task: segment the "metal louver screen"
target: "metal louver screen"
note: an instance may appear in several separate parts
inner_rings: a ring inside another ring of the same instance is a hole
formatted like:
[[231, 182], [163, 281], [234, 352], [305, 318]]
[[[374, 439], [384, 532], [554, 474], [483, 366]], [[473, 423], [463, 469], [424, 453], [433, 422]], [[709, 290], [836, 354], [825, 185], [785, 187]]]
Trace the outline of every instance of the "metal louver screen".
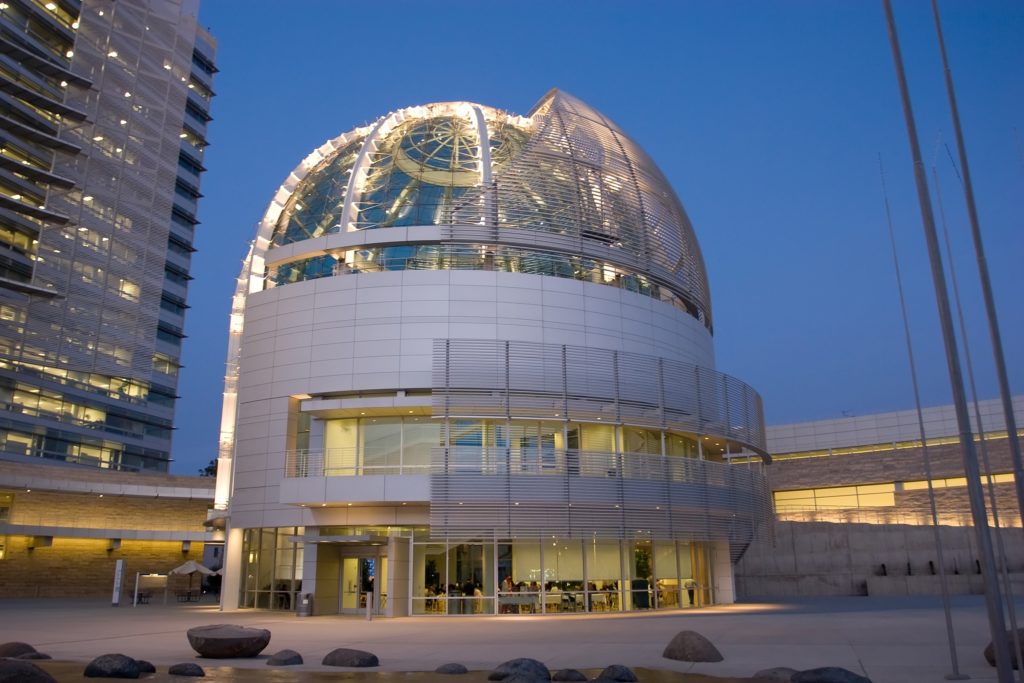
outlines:
[[[688, 458], [550, 448], [528, 457], [510, 450], [458, 447], [433, 449], [431, 468], [431, 534], [450, 538], [538, 536], [710, 540], [728, 540], [738, 558], [772, 508], [762, 467], [742, 467]], [[485, 340], [435, 340], [433, 412], [437, 418], [506, 418], [620, 422], [727, 437], [764, 453], [764, 430], [760, 397], [746, 384], [713, 370], [650, 356], [582, 347]]]
[[750, 386], [730, 376], [708, 368], [647, 355], [568, 345], [550, 345], [516, 341], [435, 339], [433, 354], [433, 412], [435, 417], [458, 417], [546, 419], [592, 422], [603, 421], [717, 436], [738, 442], [759, 453], [766, 453], [762, 402], [760, 396]]

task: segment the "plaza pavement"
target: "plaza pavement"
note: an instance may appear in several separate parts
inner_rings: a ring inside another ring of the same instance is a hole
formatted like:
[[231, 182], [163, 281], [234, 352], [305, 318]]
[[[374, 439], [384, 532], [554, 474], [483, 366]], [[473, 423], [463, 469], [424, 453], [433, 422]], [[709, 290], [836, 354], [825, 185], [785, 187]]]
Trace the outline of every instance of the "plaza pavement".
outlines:
[[[103, 600], [0, 600], [0, 642], [23, 640], [56, 659], [85, 662], [101, 654], [117, 652], [152, 661], [157, 667], [196, 659], [184, 635], [189, 626], [228, 623], [271, 629], [272, 640], [264, 655], [288, 648], [300, 652], [308, 664], [294, 668], [309, 671], [331, 670], [319, 664], [324, 654], [337, 647], [363, 648], [379, 655], [381, 671], [429, 671], [446, 662], [459, 662], [471, 669], [487, 670], [514, 657], [533, 657], [546, 663], [549, 668], [599, 668], [613, 663], [719, 676], [746, 677], [763, 668], [786, 666], [798, 669], [837, 665], [868, 676], [874, 683], [940, 683], [951, 670], [943, 613], [938, 598], [856, 598], [852, 597], [738, 604], [685, 611], [614, 615], [481, 617], [420, 617], [391, 619], [344, 616], [297, 617], [289, 613], [251, 610], [222, 611], [214, 604], [112, 606]], [[954, 597], [953, 618], [961, 671], [975, 681], [995, 680], [995, 671], [981, 655], [989, 640], [986, 614], [981, 596]], [[694, 629], [710, 639], [724, 655], [724, 662], [693, 664], [662, 659], [662, 651], [675, 632]], [[265, 656], [248, 660], [198, 660], [202, 664], [265, 668]], [[1024, 617], [1024, 602], [1016, 610]]]

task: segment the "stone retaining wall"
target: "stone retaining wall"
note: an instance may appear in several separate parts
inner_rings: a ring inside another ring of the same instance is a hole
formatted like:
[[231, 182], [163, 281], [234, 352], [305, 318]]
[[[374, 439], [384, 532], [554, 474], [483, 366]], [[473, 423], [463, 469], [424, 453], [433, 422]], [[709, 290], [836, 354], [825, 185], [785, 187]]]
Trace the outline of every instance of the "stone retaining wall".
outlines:
[[[938, 587], [937, 581], [933, 581], [931, 563], [938, 569], [933, 527], [927, 526], [814, 522], [774, 522], [770, 528], [760, 530], [758, 538], [749, 548], [736, 568], [736, 586], [741, 599], [839, 595], [867, 595], [873, 589], [875, 594], [924, 594]], [[972, 576], [976, 574], [974, 532], [970, 527], [941, 526], [940, 531], [944, 544], [946, 571], [956, 592], [976, 592], [980, 589]], [[1002, 530], [1010, 573], [1024, 573], [1024, 529], [1014, 528]], [[886, 576], [881, 576], [884, 563]]]

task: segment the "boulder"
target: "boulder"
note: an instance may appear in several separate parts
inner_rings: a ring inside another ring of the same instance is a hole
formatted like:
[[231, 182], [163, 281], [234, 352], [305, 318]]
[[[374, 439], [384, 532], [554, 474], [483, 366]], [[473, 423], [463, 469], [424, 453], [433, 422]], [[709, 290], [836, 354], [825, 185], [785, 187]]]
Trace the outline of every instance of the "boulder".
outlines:
[[453, 675], [459, 675], [468, 673], [468, 668], [459, 663], [447, 663], [442, 665], [441, 665], [435, 669], [435, 673]]
[[[1018, 659], [1015, 652], [1013, 630], [1006, 631], [1005, 637], [1007, 641], [1007, 646], [1011, 656], [1012, 667], [1015, 669], [1019, 668], [1019, 663], [1023, 657]], [[994, 645], [991, 641], [984, 651], [984, 657], [991, 666], [996, 667]], [[1021, 644], [1021, 653], [1024, 654], [1024, 628], [1019, 628], [1017, 632], [1018, 637]]]
[[48, 660], [53, 658], [49, 655], [41, 652], [35, 651], [33, 652], [27, 652], [17, 656], [16, 659], [29, 660]]
[[792, 675], [791, 679], [792, 683], [871, 683], [870, 679], [840, 667], [823, 667], [808, 670], [800, 671]]
[[30, 662], [16, 659], [0, 659], [0, 683], [57, 683], [55, 678], [45, 671]]
[[376, 655], [362, 650], [345, 648], [338, 648], [326, 654], [322, 661], [322, 665], [328, 666], [345, 667], [375, 667], [379, 665], [379, 661]]
[[271, 656], [267, 661], [267, 665], [276, 666], [285, 666], [302, 665], [304, 661], [300, 653], [290, 649], [284, 649]]
[[588, 679], [586, 675], [575, 669], [563, 669], [552, 675], [552, 681], [587, 681]]
[[168, 673], [172, 675], [195, 677], [205, 677], [205, 672], [200, 665], [190, 662], [172, 665], [168, 670]]
[[790, 683], [792, 675], [798, 671], [788, 667], [775, 667], [768, 669], [760, 670], [752, 676], [756, 679], [765, 679], [771, 681], [777, 681], [786, 683]]
[[716, 662], [723, 661], [723, 656], [711, 642], [700, 634], [694, 631], [685, 630], [678, 633], [666, 647], [663, 653], [664, 658], [680, 661], [693, 662]]
[[257, 656], [269, 643], [272, 634], [266, 629], [258, 629], [226, 624], [191, 627], [186, 634], [190, 645], [200, 656], [208, 658], [249, 658]]
[[94, 659], [88, 664], [83, 673], [84, 677], [138, 679], [140, 672], [138, 664], [134, 659], [122, 654], [105, 654]]
[[488, 680], [495, 681], [507, 681], [511, 683], [514, 677], [522, 677], [532, 679], [551, 680], [550, 670], [540, 661], [529, 658], [517, 658], [503, 663], [493, 670], [488, 676]]
[[156, 669], [154, 665], [150, 662], [146, 660], [137, 660], [136, 661], [139, 667], [140, 674], [149, 673], [156, 673]]
[[0, 657], [10, 658], [11, 657], [18, 657], [23, 654], [37, 651], [34, 647], [26, 643], [18, 641], [5, 642], [7, 643], [0, 644]]
[[601, 672], [597, 679], [600, 681], [614, 681], [624, 683], [633, 683], [639, 680], [632, 670], [624, 665], [615, 664], [607, 667]]

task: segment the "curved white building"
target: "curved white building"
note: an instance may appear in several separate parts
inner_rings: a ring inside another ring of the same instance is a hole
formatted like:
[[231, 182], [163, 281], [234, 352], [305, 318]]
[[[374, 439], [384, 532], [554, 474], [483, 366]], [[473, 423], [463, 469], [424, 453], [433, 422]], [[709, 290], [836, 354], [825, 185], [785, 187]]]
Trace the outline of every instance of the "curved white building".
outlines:
[[270, 204], [241, 275], [232, 317], [217, 504], [229, 523], [224, 605], [292, 609], [308, 593], [316, 614], [363, 609], [368, 592], [376, 610], [386, 615], [550, 612], [671, 608], [733, 599], [731, 563], [742, 553], [770, 506], [761, 469], [728, 465], [730, 453], [765, 454], [761, 398], [745, 384], [714, 370], [711, 304], [702, 256], [686, 214], [666, 180], [648, 156], [609, 119], [565, 93], [552, 91], [525, 118], [473, 103], [440, 103], [403, 109], [323, 144], [291, 173]]

